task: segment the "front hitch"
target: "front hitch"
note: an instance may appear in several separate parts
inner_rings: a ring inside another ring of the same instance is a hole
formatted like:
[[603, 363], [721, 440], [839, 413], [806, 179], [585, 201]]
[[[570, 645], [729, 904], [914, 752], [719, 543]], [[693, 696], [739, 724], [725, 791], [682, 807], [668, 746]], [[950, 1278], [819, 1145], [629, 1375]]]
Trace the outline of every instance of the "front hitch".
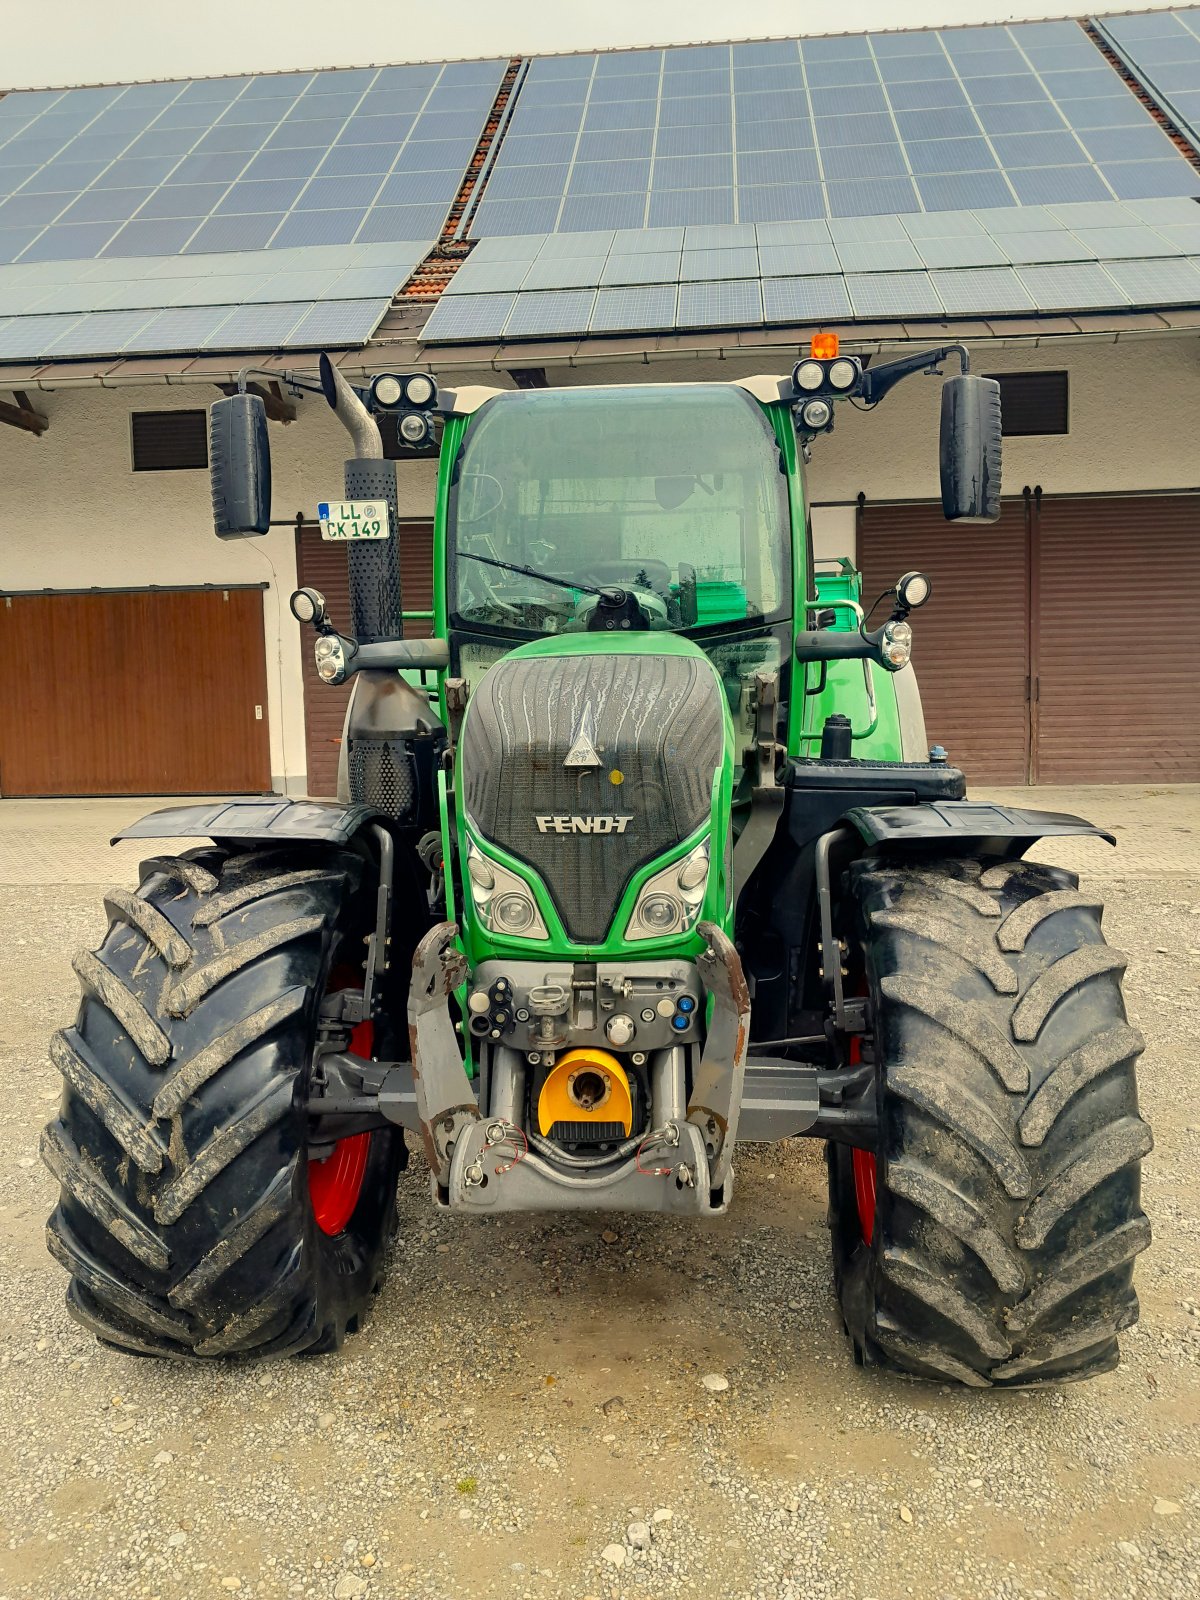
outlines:
[[410, 1048], [417, 1113], [427, 1158], [439, 1188], [446, 1189], [455, 1143], [480, 1117], [480, 1109], [462, 1058], [448, 1007], [449, 996], [466, 980], [466, 960], [457, 946], [458, 925], [443, 921], [428, 932], [418, 944], [414, 957], [408, 1005]]

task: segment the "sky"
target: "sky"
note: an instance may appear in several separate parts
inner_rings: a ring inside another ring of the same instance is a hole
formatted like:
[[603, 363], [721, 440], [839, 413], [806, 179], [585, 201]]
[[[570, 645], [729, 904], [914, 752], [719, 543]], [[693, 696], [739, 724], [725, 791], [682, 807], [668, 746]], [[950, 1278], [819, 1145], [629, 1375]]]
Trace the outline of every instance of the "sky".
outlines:
[[[1070, 0], [1006, 4], [1000, 0], [842, 0], [834, 7], [805, 4], [799, 0], [575, 0], [199, 0], [37, 0], [0, 0], [0, 89], [224, 74], [275, 70], [682, 43], [1028, 19], [1070, 13]], [[1074, 14], [1169, 8], [1170, 0], [1136, 0], [1131, 4], [1079, 6]]]

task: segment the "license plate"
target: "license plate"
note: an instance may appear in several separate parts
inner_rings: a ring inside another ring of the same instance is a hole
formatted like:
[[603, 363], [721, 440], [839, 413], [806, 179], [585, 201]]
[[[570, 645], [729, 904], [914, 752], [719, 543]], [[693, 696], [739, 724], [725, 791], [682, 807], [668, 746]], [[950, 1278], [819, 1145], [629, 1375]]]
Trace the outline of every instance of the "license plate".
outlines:
[[320, 502], [317, 507], [322, 539], [331, 540], [386, 539], [390, 532], [387, 502]]

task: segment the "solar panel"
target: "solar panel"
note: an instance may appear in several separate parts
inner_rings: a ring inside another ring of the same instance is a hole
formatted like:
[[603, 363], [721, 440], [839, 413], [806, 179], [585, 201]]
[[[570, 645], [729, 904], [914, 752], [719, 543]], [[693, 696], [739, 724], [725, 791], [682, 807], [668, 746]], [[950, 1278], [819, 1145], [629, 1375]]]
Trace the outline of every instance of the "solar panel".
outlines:
[[1135, 16], [1115, 16], [1098, 19], [1094, 26], [1121, 54], [1148, 92], [1194, 141], [1200, 133], [1199, 105], [1187, 94], [1200, 88], [1200, 13], [1193, 9], [1159, 13], [1148, 19]]
[[509, 339], [577, 333], [588, 327], [597, 292], [590, 288], [582, 290], [543, 291], [519, 295], [504, 327], [504, 337]]
[[512, 293], [444, 296], [439, 300], [425, 326], [422, 336], [427, 342], [442, 343], [500, 338], [506, 319], [516, 303], [517, 295]]
[[639, 255], [610, 255], [601, 273], [599, 281], [604, 285], [676, 283], [680, 275], [680, 252], [676, 250], [643, 253]]
[[599, 283], [605, 262], [605, 256], [580, 255], [575, 257], [550, 256], [545, 258], [540, 257], [530, 265], [521, 285], [525, 290], [594, 287]]
[[722, 249], [684, 249], [679, 276], [681, 280], [732, 279], [758, 276], [759, 260], [756, 247], [752, 244], [740, 248]]
[[1098, 262], [1037, 266], [1023, 266], [1017, 269], [1021, 282], [1029, 291], [1040, 310], [1077, 310], [1127, 305], [1130, 300]]
[[443, 295], [460, 295], [470, 293], [491, 293], [519, 288], [533, 263], [524, 258], [497, 260], [479, 259], [476, 254], [460, 266], [443, 291]]
[[855, 315], [861, 317], [941, 316], [943, 307], [931, 280], [926, 272], [886, 272], [869, 274], [847, 274], [846, 283]]
[[930, 273], [932, 284], [947, 312], [954, 315], [973, 314], [983, 315], [1036, 310], [1035, 302], [1011, 267], [937, 271]]
[[980, 234], [921, 238], [916, 244], [920, 261], [926, 268], [971, 268], [1007, 264], [1010, 256], [990, 235]]
[[674, 282], [635, 287], [602, 288], [597, 294], [588, 329], [591, 333], [606, 333], [660, 329], [668, 329], [674, 325], [677, 290]]
[[410, 238], [437, 231], [459, 187], [507, 63], [495, 61], [208, 80], [7, 95], [0, 118], [0, 167], [15, 179], [0, 192], [14, 196], [0, 207], [0, 250], [9, 260], [82, 260], [113, 254], [229, 251], [322, 242]]
[[[314, 348], [341, 345], [363, 345], [369, 340], [388, 308], [391, 300], [390, 296], [313, 303], [292, 330], [286, 341], [289, 346], [306, 346]], [[210, 349], [214, 341], [224, 343], [229, 325], [225, 323], [209, 341]]]
[[1135, 304], [1200, 304], [1200, 263], [1181, 259], [1167, 260], [1150, 260], [1105, 262], [1105, 271]]
[[765, 320], [769, 323], [788, 323], [848, 319], [853, 315], [844, 281], [840, 276], [822, 275], [773, 278], [765, 280], [762, 286]]
[[681, 327], [732, 326], [762, 322], [763, 312], [760, 285], [757, 280], [720, 280], [722, 281], [680, 283], [676, 325]]
[[907, 237], [903, 239], [892, 239], [873, 241], [837, 240], [837, 253], [842, 272], [880, 272], [923, 267], [922, 259], [913, 243]]

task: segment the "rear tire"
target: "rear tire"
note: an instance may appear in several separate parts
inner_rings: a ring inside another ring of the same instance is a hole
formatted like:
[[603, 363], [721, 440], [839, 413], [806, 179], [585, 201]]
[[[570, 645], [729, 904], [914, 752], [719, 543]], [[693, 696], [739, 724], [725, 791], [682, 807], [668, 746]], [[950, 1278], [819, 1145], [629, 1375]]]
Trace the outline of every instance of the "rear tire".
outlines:
[[386, 1244], [395, 1228], [397, 1178], [406, 1156], [401, 1130], [374, 1131], [345, 1225], [331, 1234], [319, 1224], [310, 1192], [305, 1103], [319, 1006], [335, 962], [361, 963], [368, 913], [361, 893], [365, 864], [351, 853], [207, 850], [145, 863], [139, 892], [112, 890], [105, 901], [111, 924], [99, 951], [74, 958], [84, 992], [76, 1024], [54, 1036], [50, 1051], [65, 1080], [60, 1114], [43, 1132], [42, 1155], [63, 1188], [47, 1226], [48, 1249], [72, 1275], [66, 1298], [72, 1315], [107, 1344], [144, 1355], [257, 1358], [335, 1349], [360, 1320], [381, 1277]]
[[865, 1202], [867, 1163], [845, 1146], [828, 1146], [835, 1282], [844, 1320], [859, 1360], [974, 1386], [1061, 1382], [1109, 1370], [1118, 1360], [1117, 1334], [1138, 1318], [1132, 1260], [1151, 1240], [1140, 1204], [1140, 1162], [1153, 1145], [1149, 1126], [1139, 1117], [1134, 1065], [1144, 1043], [1127, 1022], [1119, 981], [1126, 962], [1103, 941], [1100, 905], [1064, 870], [1018, 861], [856, 862], [850, 880], [873, 1023], [880, 1137], [875, 1153], [873, 1205]]

